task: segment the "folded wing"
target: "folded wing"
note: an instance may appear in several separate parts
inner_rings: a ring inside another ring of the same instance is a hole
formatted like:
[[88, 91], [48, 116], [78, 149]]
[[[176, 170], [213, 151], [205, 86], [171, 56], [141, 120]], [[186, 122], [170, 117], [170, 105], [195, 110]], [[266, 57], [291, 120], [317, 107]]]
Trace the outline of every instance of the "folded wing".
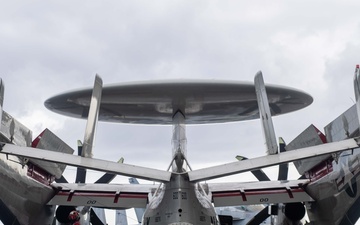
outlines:
[[126, 164], [121, 164], [114, 162], [104, 160], [88, 158], [72, 155], [64, 153], [54, 152], [46, 150], [36, 149], [36, 152], [33, 148], [16, 146], [15, 145], [2, 143], [0, 152], [5, 154], [21, 156], [34, 159], [37, 159], [69, 165], [106, 172], [122, 175], [135, 177], [150, 180], [152, 181], [167, 182], [170, 180], [171, 173], [166, 171], [132, 165]]
[[58, 191], [53, 198], [47, 203], [50, 205], [75, 206], [82, 205], [80, 206], [102, 207], [107, 208], [120, 209], [136, 207], [141, 207], [145, 208], [148, 202], [149, 193], [156, 189], [157, 185], [151, 185], [141, 184], [137, 185], [129, 184], [73, 184], [63, 183], [59, 184], [55, 183], [51, 185]]
[[305, 180], [284, 181], [286, 182], [278, 181], [272, 181], [233, 183], [209, 183], [207, 184], [212, 196], [212, 200], [215, 207], [226, 206], [250, 205], [257, 204], [271, 204], [280, 203], [301, 202], [305, 202], [314, 201], [312, 197], [307, 194], [304, 190], [304, 188], [310, 180], [303, 179]]
[[191, 181], [202, 181], [226, 176], [253, 170], [271, 166], [294, 161], [331, 153], [352, 149], [359, 147], [360, 140], [357, 138], [352, 138], [343, 141], [335, 142], [304, 148], [298, 149], [294, 151], [280, 153], [280, 154], [266, 156], [250, 159], [243, 161], [236, 162], [205, 168], [188, 172], [190, 182]]

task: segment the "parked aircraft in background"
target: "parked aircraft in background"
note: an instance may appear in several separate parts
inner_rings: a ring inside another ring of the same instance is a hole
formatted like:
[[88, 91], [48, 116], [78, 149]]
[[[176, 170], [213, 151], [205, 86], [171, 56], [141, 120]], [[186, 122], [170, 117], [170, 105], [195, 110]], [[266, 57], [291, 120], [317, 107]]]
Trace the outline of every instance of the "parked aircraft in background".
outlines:
[[[13, 202], [6, 196], [0, 195], [1, 200], [17, 219], [19, 224], [51, 224], [50, 216], [53, 212], [53, 204], [65, 207], [101, 207], [118, 209], [127, 208], [145, 208], [142, 224], [150, 225], [233, 224], [233, 218], [229, 216], [219, 216], [214, 207], [262, 204], [273, 205], [267, 209], [290, 223], [297, 223], [304, 215], [306, 207], [312, 224], [349, 224], [353, 219], [350, 215], [354, 207], [358, 207], [357, 185], [359, 181], [359, 140], [351, 134], [349, 118], [342, 116], [341, 120], [347, 133], [344, 137], [340, 137], [341, 129], [328, 128], [332, 135], [326, 138], [329, 143], [316, 144], [313, 138], [323, 137], [317, 133], [316, 137], [307, 133], [289, 144], [284, 152], [279, 151], [272, 123], [271, 116], [291, 112], [309, 105], [313, 101], [310, 96], [300, 91], [288, 88], [269, 85], [265, 86], [260, 71], [255, 77], [255, 85], [248, 83], [212, 81], [189, 81], [185, 80], [157, 82], [133, 83], [103, 87], [100, 77], [96, 77], [94, 88], [70, 92], [54, 97], [46, 101], [46, 107], [56, 112], [70, 116], [88, 119], [81, 157], [58, 151], [65, 148], [66, 144], [58, 142], [55, 148], [51, 145], [45, 145], [45, 150], [31, 148], [28, 144], [12, 144], [11, 138], [1, 145], [1, 162], [6, 171], [11, 163], [24, 173], [21, 178], [14, 171], [13, 175], [19, 177], [20, 181], [29, 180], [30, 184], [22, 184], [2, 172], [1, 177], [8, 180], [1, 193], [5, 192], [14, 199], [19, 199], [19, 203]], [[91, 158], [95, 129], [98, 120], [116, 122], [150, 124], [169, 124], [173, 126], [172, 150], [172, 158], [167, 171], [95, 159]], [[260, 157], [192, 171], [187, 157], [186, 138], [186, 124], [199, 124], [241, 121], [260, 117], [263, 125], [268, 155]], [[159, 186], [146, 184], [99, 184], [53, 183], [54, 176], [61, 177], [61, 164], [69, 165], [160, 182]], [[293, 161], [303, 176], [298, 180], [289, 180], [248, 182], [202, 183], [204, 181]], [[355, 81], [356, 104], [360, 110], [359, 70], [357, 67]], [[30, 198], [24, 187], [34, 187], [35, 198]], [[44, 163], [50, 163], [57, 171], [44, 171]], [[67, 222], [68, 212], [57, 216], [57, 220]], [[56, 137], [44, 138], [46, 131], [38, 142], [49, 141]], [[263, 220], [255, 219], [249, 224], [261, 224]], [[20, 189], [8, 190], [15, 185]], [[358, 211], [353, 218], [359, 217]], [[42, 182], [35, 180], [41, 178]]]
[[[67, 182], [65, 178], [61, 176], [65, 166], [58, 164], [22, 158], [23, 157], [8, 156], [0, 154], [0, 176], [1, 180], [0, 185], [0, 220], [6, 225], [33, 224], [52, 224], [54, 218], [55, 206], [45, 204], [54, 196], [55, 192], [49, 185], [53, 182]], [[32, 132], [27, 128], [3, 110], [0, 134], [1, 141], [15, 144], [21, 146], [32, 146], [38, 148], [45, 148], [59, 151], [72, 153], [74, 151], [46, 128], [39, 136], [32, 141]], [[106, 222], [98, 223], [95, 222], [99, 220], [104, 222], [103, 209], [89, 208], [83, 212], [89, 214], [88, 219], [91, 220], [93, 225], [102, 225]], [[75, 183], [84, 183], [86, 175], [86, 170], [78, 169]], [[111, 174], [105, 174], [96, 182], [105, 183], [109, 182], [116, 176]], [[60, 206], [57, 211], [58, 213], [65, 210], [66, 215], [75, 208], [71, 207]], [[78, 149], [81, 150], [81, 145]]]

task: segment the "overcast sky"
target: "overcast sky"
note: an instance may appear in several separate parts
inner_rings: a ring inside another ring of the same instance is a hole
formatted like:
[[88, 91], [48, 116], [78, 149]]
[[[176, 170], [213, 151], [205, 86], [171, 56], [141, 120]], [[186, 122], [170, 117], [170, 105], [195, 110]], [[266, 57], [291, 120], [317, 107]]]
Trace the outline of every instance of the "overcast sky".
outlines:
[[[0, 75], [5, 83], [5, 94], [4, 109], [31, 129], [35, 136], [47, 127], [76, 149], [76, 139], [83, 139], [86, 121], [67, 118], [49, 111], [42, 104], [47, 98], [68, 90], [92, 86], [94, 77], [97, 72], [106, 84], [133, 81], [182, 78], [252, 81], [256, 72], [262, 70], [266, 83], [288, 86], [302, 90], [314, 97], [314, 103], [303, 110], [273, 118], [277, 136], [283, 136], [288, 143], [309, 125], [314, 123], [320, 130], [354, 103], [353, 84], [353, 75], [356, 64], [360, 63], [360, 1], [343, 1], [148, 1], [104, 1], [97, 3], [74, 1], [51, 2], [47, 1], [1, 1], [0, 6]], [[100, 123], [98, 128], [94, 157], [116, 161], [119, 157], [124, 157], [127, 163], [164, 169], [168, 166], [171, 155], [171, 126], [149, 126]], [[195, 168], [235, 161], [235, 155], [240, 154], [250, 157], [262, 156], [266, 153], [260, 124], [258, 120], [239, 123], [187, 127], [189, 163]], [[239, 181], [252, 178], [248, 175], [236, 175]], [[102, 173], [89, 173], [96, 177]], [[117, 181], [127, 180], [119, 177]]]

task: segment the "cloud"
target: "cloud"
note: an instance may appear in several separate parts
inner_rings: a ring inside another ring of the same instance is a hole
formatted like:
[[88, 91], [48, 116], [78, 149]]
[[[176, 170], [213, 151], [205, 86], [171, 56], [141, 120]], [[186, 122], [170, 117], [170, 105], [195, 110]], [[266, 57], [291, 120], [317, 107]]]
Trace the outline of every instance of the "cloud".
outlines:
[[[65, 91], [92, 86], [95, 73], [102, 75], [105, 84], [130, 81], [183, 78], [239, 80], [252, 81], [255, 73], [259, 70], [263, 71], [266, 83], [285, 85], [306, 91], [314, 97], [314, 103], [304, 110], [274, 118], [276, 134], [290, 141], [312, 122], [321, 129], [353, 104], [352, 77], [360, 49], [360, 20], [358, 16], [359, 3], [355, 1], [317, 1], [273, 1], [269, 2], [199, 1], [190, 3], [181, 1], [86, 2], [72, 1], [53, 2], [35, 1], [28, 3], [8, 2], [2, 4], [0, 16], [0, 74], [6, 85], [4, 109], [35, 131], [48, 126], [71, 146], [76, 149], [76, 140], [84, 137], [85, 121], [66, 118], [46, 110], [42, 103], [48, 98]], [[98, 129], [94, 153], [96, 157], [115, 161], [122, 155], [127, 163], [163, 169], [168, 166], [171, 156], [171, 127], [131, 125], [100, 123]], [[253, 158], [265, 154], [265, 148], [259, 121], [201, 126], [189, 126], [187, 130], [189, 162], [195, 168], [233, 161], [236, 154], [243, 154]]]

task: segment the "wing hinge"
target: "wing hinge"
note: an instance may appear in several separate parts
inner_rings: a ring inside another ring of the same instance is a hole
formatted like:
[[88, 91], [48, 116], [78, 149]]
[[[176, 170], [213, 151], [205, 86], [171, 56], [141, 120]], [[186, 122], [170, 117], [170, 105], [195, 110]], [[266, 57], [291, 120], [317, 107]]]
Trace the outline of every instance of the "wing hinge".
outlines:
[[117, 191], [115, 194], [114, 203], [118, 203], [118, 202], [120, 195], [120, 191]]

